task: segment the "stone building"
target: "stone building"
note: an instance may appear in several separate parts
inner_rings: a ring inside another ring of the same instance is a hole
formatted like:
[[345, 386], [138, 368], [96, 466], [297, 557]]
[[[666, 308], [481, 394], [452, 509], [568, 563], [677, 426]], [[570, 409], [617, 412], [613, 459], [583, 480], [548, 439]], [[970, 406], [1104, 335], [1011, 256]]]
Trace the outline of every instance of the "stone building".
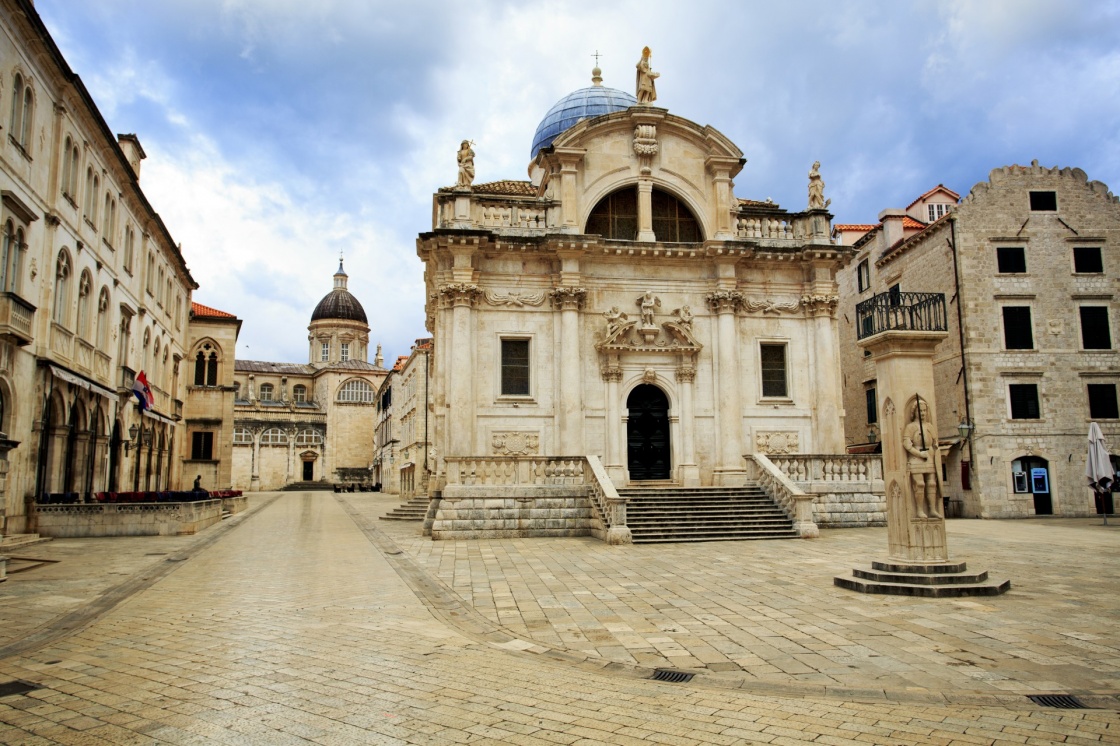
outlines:
[[[11, 447], [0, 483], [3, 534], [27, 531], [27, 503], [38, 494], [177, 488], [181, 483], [183, 382], [179, 369], [189, 347], [187, 314], [196, 285], [179, 248], [140, 188], [140, 166], [145, 154], [136, 135], [113, 135], [86, 88], [63, 57], [29, 0], [0, 1], [0, 122], [6, 129], [0, 149], [0, 426], [0, 450]], [[153, 395], [154, 406], [142, 416], [131, 391], [136, 372], [144, 370]]]
[[184, 421], [187, 441], [183, 453], [184, 483], [199, 477], [202, 488], [210, 490], [231, 488], [232, 483], [232, 455], [235, 389], [234, 384], [235, 352], [242, 321], [232, 314], [192, 302], [189, 323], [190, 344], [186, 361], [187, 379]]
[[309, 357], [308, 364], [236, 360], [234, 376], [233, 487], [246, 490], [273, 490], [299, 483], [371, 483], [376, 417], [376, 393], [387, 372], [383, 367], [379, 347], [374, 363], [368, 363], [370, 327], [363, 307], [347, 288], [348, 277], [340, 261], [333, 288], [314, 308], [308, 329]]
[[398, 422], [397, 429], [399, 444], [398, 488], [403, 500], [427, 493], [428, 479], [431, 472], [431, 431], [429, 411], [429, 394], [431, 338], [416, 339], [409, 355], [400, 359], [399, 383], [396, 388], [396, 401], [395, 410]]
[[[419, 235], [417, 250], [426, 267], [428, 328], [435, 340], [431, 368], [431, 423], [442, 499], [506, 466], [505, 457], [600, 458], [614, 486], [653, 482], [685, 486], [742, 485], [749, 476], [744, 454], [841, 453], [844, 447], [837, 323], [837, 273], [854, 252], [830, 241], [831, 219], [817, 168], [810, 175], [810, 207], [792, 213], [771, 202], [741, 199], [734, 194], [733, 180], [747, 162], [739, 148], [720, 132], [604, 86], [597, 68], [590, 86], [564, 97], [543, 119], [530, 147], [529, 179], [475, 184], [468, 142], [460, 153], [460, 184], [435, 193], [432, 230]], [[568, 463], [540, 468], [566, 474]]]
[[373, 481], [379, 491], [389, 494], [397, 494], [399, 490], [399, 420], [394, 415], [394, 397], [397, 390], [403, 365], [407, 358], [400, 355], [382, 382], [376, 394], [376, 422], [374, 432]]
[[[1081, 169], [1041, 167], [1037, 164], [997, 168], [955, 207], [947, 204], [956, 194], [939, 186], [904, 210], [884, 209], [879, 222], [852, 244], [857, 257], [839, 276], [847, 442], [863, 444], [876, 429], [874, 366], [855, 345], [860, 320], [855, 304], [878, 295], [910, 291], [944, 293], [948, 301], [948, 337], [935, 352], [934, 369], [945, 486], [952, 514], [974, 517], [1016, 517], [1051, 514], [1082, 516], [1096, 509], [1084, 477], [1089, 423], [1096, 420], [1111, 443], [1120, 442], [1117, 395], [1120, 372], [1116, 324], [1120, 283], [1120, 205], [1104, 184], [1089, 180]], [[930, 206], [946, 203], [940, 218]], [[906, 227], [915, 218], [926, 224], [915, 229]]]

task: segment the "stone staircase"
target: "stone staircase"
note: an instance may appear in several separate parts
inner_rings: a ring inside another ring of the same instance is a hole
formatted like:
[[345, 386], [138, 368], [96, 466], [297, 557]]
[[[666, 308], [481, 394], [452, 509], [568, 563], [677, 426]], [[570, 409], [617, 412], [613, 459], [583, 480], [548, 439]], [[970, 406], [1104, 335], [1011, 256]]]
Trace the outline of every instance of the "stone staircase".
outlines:
[[791, 519], [756, 483], [741, 487], [721, 487], [687, 488], [645, 485], [618, 489], [619, 495], [628, 498], [627, 521], [634, 543], [720, 541], [800, 538]]
[[429, 505], [429, 499], [427, 495], [418, 495], [394, 509], [384, 516], [380, 516], [380, 520], [419, 521], [423, 521], [426, 515]]

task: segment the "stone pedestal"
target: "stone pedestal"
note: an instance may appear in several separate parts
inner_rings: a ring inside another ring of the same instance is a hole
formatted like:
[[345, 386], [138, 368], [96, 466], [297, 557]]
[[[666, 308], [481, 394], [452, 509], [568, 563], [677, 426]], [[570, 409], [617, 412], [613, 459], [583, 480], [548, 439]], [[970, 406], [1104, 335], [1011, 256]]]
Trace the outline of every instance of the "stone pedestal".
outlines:
[[853, 578], [835, 577], [835, 584], [858, 592], [939, 597], [1000, 594], [1010, 587], [1009, 581], [989, 581], [986, 572], [968, 574], [964, 563], [950, 563], [943, 511], [943, 498], [932, 360], [936, 348], [948, 332], [888, 329], [858, 342], [871, 351], [876, 367], [876, 386], [879, 410], [888, 532], [888, 562], [872, 562], [872, 570], [856, 569]]

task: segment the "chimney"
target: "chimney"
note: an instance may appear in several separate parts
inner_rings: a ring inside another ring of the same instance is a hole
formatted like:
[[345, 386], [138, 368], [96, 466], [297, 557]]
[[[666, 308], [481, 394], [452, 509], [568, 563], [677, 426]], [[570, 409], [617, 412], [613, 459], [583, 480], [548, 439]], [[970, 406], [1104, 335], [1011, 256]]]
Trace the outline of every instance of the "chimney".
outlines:
[[904, 235], [903, 228], [903, 219], [906, 214], [904, 210], [895, 208], [889, 208], [882, 211], [879, 215], [879, 219], [883, 226], [883, 235], [886, 249], [892, 247], [901, 241]]
[[140, 169], [141, 161], [147, 157], [136, 135], [134, 134], [118, 134], [118, 143], [132, 169], [138, 182], [140, 175]]

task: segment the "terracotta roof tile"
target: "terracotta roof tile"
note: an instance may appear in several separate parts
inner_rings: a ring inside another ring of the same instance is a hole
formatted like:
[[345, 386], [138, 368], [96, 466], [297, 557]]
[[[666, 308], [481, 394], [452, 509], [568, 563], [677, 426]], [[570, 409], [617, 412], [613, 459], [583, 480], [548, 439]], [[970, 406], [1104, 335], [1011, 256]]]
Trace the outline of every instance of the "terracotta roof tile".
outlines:
[[393, 366], [392, 370], [396, 372], [402, 371], [405, 364], [408, 360], [410, 356], [400, 355]]
[[868, 231], [873, 230], [878, 227], [878, 224], [834, 224], [834, 230], [847, 231]]
[[904, 229], [914, 229], [921, 230], [925, 228], [927, 224], [923, 223], [908, 216], [904, 216], [902, 224]]
[[[537, 189], [530, 181], [506, 180], [472, 185], [471, 192], [475, 194], [488, 195], [527, 196], [533, 197], [537, 196]], [[446, 187], [445, 190], [451, 191], [456, 187]]]
[[191, 312], [192, 316], [197, 317], [231, 318], [237, 318], [232, 314], [206, 306], [202, 304], [192, 301], [191, 304]]

